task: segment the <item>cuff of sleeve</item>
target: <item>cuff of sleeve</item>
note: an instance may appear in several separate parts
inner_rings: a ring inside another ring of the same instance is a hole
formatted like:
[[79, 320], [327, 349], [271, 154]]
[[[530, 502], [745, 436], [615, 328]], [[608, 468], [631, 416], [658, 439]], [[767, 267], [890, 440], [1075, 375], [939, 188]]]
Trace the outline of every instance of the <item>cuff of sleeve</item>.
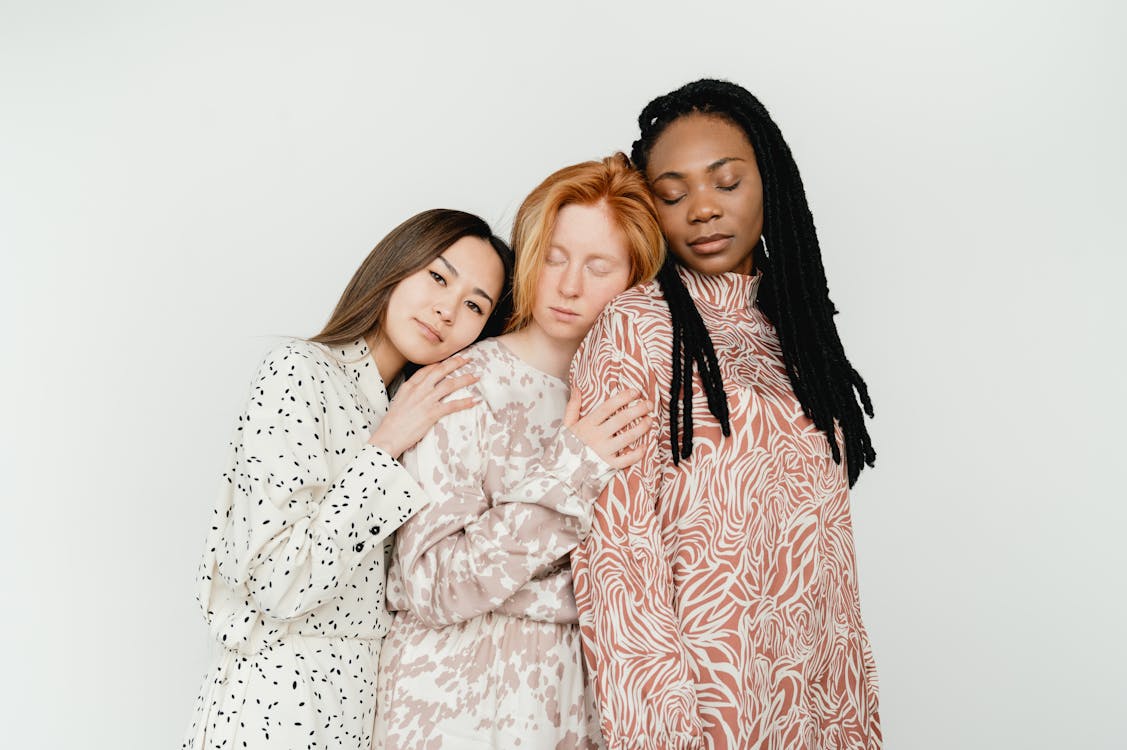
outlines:
[[371, 546], [380, 544], [417, 511], [427, 504], [427, 496], [402, 465], [382, 449], [373, 445], [365, 445], [333, 483], [320, 505], [315, 523], [326, 537], [346, 555], [350, 552], [358, 558], [368, 552]]
[[704, 750], [703, 738], [699, 735], [694, 735], [678, 733], [656, 738], [639, 737], [633, 738], [613, 738], [608, 745], [608, 750]]
[[612, 731], [608, 732], [608, 713], [603, 714], [604, 736], [610, 737], [609, 747], [636, 750], [663, 750], [670, 748], [681, 750], [697, 750], [704, 747], [703, 729], [699, 714], [695, 684], [685, 680], [674, 682], [643, 699], [641, 706], [635, 705], [640, 711], [640, 731], [625, 733], [622, 727], [611, 727]]
[[567, 428], [562, 428], [558, 439], [544, 456], [541, 471], [559, 485], [557, 491], [544, 493], [538, 502], [564, 515], [580, 521], [579, 537], [582, 542], [589, 531], [593, 504], [616, 471], [603, 461], [598, 455]]

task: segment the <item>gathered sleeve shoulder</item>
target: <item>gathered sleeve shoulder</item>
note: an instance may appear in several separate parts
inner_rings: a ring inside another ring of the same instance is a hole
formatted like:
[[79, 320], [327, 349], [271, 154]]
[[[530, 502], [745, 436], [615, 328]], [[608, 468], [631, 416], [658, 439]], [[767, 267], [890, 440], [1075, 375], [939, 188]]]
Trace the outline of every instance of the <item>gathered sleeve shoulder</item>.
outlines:
[[[513, 463], [506, 453], [507, 429], [491, 414], [489, 404], [484, 399], [474, 407], [443, 417], [403, 459], [429, 496], [432, 504], [405, 524], [397, 534], [395, 563], [389, 586], [389, 600], [395, 608], [409, 609], [429, 627], [441, 627], [500, 609], [508, 612], [519, 607], [520, 597], [504, 609], [503, 604], [534, 579], [555, 578], [554, 573], [590, 528], [590, 508], [613, 471], [569, 431], [561, 430], [552, 450], [535, 462]], [[481, 394], [477, 384], [452, 395], [451, 399]], [[541, 590], [547, 585], [533, 583], [531, 588]], [[530, 605], [545, 598], [540, 596], [528, 600]]]
[[658, 335], [654, 321], [628, 308], [624, 309], [615, 301], [601, 316], [578, 351], [572, 367], [573, 387], [580, 393], [584, 413], [624, 388], [640, 390], [656, 418], [642, 441], [645, 456], [635, 465], [614, 475], [594, 505], [592, 533], [572, 554], [576, 598], [587, 661], [591, 669], [601, 714], [602, 730], [610, 748], [678, 749], [702, 747], [702, 729], [697, 705], [695, 665], [680, 638], [680, 622], [674, 607], [672, 574], [662, 540], [657, 504], [664, 462], [667, 421], [659, 418], [666, 395], [659, 373], [668, 368], [668, 362], [655, 362], [650, 358], [645, 334]]
[[389, 454], [363, 441], [374, 424], [365, 424], [354, 405], [342, 404], [344, 381], [328, 354], [315, 345], [296, 341], [273, 350], [259, 368], [232, 445], [233, 456], [209, 537], [218, 575], [233, 587], [245, 586], [263, 615], [281, 621], [297, 618], [335, 598], [339, 588], [349, 583], [368, 550], [380, 544], [426, 502], [426, 496], [408, 472]]

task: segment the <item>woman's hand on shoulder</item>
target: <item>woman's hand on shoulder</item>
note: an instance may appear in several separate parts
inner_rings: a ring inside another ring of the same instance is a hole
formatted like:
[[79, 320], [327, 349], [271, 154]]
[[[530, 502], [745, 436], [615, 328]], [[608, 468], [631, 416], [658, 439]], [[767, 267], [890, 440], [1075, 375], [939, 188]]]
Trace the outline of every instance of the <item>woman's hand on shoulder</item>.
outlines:
[[406, 451], [418, 443], [434, 424], [446, 415], [472, 407], [480, 400], [476, 396], [444, 401], [448, 395], [478, 381], [479, 377], [472, 373], [453, 377], [452, 373], [469, 362], [466, 358], [456, 355], [442, 362], [423, 367], [401, 385], [389, 405], [388, 412], [368, 440], [369, 444], [375, 445], [397, 459]]
[[637, 390], [629, 389], [621, 391], [595, 407], [584, 417], [580, 418], [581, 405], [577, 391], [573, 389], [565, 414], [564, 425], [584, 443], [593, 450], [611, 467], [621, 469], [633, 466], [644, 454], [644, 447], [633, 445], [651, 428], [652, 420], [648, 405]]

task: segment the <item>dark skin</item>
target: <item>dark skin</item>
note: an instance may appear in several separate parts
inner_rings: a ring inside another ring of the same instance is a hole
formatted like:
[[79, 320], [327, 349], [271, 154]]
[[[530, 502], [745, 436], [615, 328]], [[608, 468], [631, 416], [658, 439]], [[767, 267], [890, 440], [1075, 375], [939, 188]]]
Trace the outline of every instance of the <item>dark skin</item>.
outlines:
[[753, 273], [753, 250], [762, 233], [764, 216], [762, 183], [754, 151], [743, 130], [723, 117], [692, 113], [671, 123], [653, 145], [645, 174], [657, 199], [659, 220], [670, 250], [682, 264], [699, 273], [713, 275], [728, 272], [747, 274]]

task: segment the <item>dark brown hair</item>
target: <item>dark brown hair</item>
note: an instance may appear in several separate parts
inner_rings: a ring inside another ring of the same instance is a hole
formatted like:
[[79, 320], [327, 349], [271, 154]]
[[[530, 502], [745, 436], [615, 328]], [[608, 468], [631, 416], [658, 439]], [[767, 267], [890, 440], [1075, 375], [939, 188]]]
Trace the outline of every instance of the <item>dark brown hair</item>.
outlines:
[[513, 266], [513, 253], [505, 242], [495, 236], [487, 223], [476, 215], [452, 209], [431, 209], [411, 217], [395, 228], [376, 245], [353, 275], [324, 328], [309, 340], [328, 345], [348, 344], [378, 331], [384, 321], [390, 296], [400, 281], [424, 268], [455, 242], [466, 236], [478, 237], [489, 242], [497, 253], [504, 267], [503, 288], [479, 338], [497, 335], [504, 329], [512, 310], [511, 281]]

